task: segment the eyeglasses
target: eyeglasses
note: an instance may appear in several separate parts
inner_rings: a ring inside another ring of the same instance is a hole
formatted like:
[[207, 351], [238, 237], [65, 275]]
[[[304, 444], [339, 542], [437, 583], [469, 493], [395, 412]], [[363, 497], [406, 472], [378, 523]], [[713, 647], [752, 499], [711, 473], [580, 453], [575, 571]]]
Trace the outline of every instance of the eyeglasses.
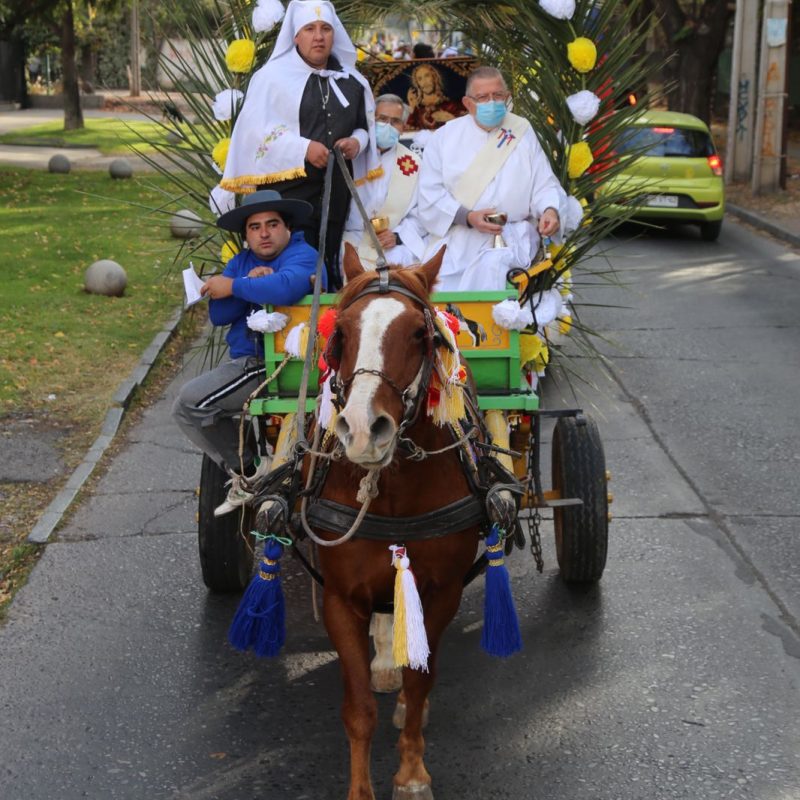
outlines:
[[483, 94], [475, 96], [468, 96], [477, 103], [480, 104], [492, 101], [504, 102], [508, 100], [510, 96], [509, 92], [505, 91], [497, 92], [489, 94]]
[[400, 129], [404, 123], [402, 117], [394, 117], [384, 114], [380, 114], [375, 116], [376, 122], [381, 123], [389, 124]]

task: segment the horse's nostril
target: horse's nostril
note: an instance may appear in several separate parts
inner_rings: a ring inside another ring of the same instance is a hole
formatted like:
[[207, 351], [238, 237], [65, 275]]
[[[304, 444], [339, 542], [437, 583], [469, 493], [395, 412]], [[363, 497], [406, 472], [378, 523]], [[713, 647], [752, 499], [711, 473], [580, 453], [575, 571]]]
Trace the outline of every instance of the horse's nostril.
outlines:
[[376, 444], [382, 444], [388, 441], [394, 435], [395, 427], [394, 421], [388, 415], [380, 414], [370, 426], [371, 437]]
[[350, 432], [349, 425], [344, 417], [340, 415], [337, 419], [334, 426], [336, 434], [340, 440], [345, 444], [352, 438]]

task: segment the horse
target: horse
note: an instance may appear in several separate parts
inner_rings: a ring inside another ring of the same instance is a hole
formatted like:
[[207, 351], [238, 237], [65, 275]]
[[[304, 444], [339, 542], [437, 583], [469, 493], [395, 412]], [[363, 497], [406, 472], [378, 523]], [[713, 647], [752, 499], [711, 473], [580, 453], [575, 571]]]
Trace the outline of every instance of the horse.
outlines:
[[[334, 426], [345, 458], [331, 461], [319, 498], [354, 508], [359, 505], [356, 497], [365, 472], [377, 471], [377, 494], [371, 502], [370, 512], [384, 517], [403, 518], [432, 514], [429, 537], [405, 539], [402, 526], [396, 531], [397, 543], [405, 545], [421, 601], [430, 655], [427, 670], [403, 668], [401, 693], [405, 714], [398, 744], [400, 763], [394, 778], [393, 800], [432, 800], [431, 779], [424, 762], [423, 713], [435, 679], [437, 649], [442, 635], [458, 610], [465, 577], [475, 561], [481, 526], [466, 519], [463, 529], [437, 536], [435, 513], [443, 507], [469, 497], [472, 491], [453, 445], [452, 432], [433, 423], [424, 410], [434, 349], [443, 345], [430, 322], [435, 313], [428, 299], [442, 263], [443, 249], [427, 263], [411, 269], [392, 269], [382, 291], [378, 272], [365, 272], [355, 250], [347, 245], [343, 264], [347, 282], [340, 296], [334, 334], [340, 407]], [[350, 748], [350, 782], [348, 800], [375, 800], [370, 777], [370, 746], [377, 722], [377, 704], [370, 686], [369, 625], [373, 612], [393, 603], [396, 570], [386, 541], [355, 537], [340, 546], [318, 548], [323, 582], [324, 625], [339, 656], [344, 692], [342, 716]], [[409, 440], [426, 453], [445, 451], [421, 460], [411, 460], [401, 444]], [[319, 535], [329, 541], [342, 534], [319, 527]]]

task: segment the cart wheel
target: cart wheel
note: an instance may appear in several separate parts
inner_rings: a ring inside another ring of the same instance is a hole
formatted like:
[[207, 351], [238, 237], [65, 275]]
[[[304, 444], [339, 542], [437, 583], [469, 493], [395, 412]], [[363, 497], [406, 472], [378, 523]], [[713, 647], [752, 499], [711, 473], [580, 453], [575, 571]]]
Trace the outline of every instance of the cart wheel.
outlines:
[[[241, 521], [241, 512], [233, 512], [220, 517], [214, 517], [214, 510], [226, 497], [228, 475], [205, 454], [202, 461], [199, 499], [198, 542], [201, 568], [204, 583], [213, 592], [225, 593], [243, 591], [250, 579], [254, 562], [254, 554], [245, 536], [250, 531], [249, 520]], [[251, 509], [245, 509], [244, 513], [249, 517], [253, 514]]]
[[584, 504], [553, 509], [557, 557], [562, 577], [567, 583], [597, 582], [601, 577], [606, 563], [608, 539], [608, 500], [604, 452], [596, 424], [591, 418], [584, 416], [559, 418], [554, 430], [552, 449], [552, 476], [554, 488], [559, 491], [562, 498], [581, 498]]

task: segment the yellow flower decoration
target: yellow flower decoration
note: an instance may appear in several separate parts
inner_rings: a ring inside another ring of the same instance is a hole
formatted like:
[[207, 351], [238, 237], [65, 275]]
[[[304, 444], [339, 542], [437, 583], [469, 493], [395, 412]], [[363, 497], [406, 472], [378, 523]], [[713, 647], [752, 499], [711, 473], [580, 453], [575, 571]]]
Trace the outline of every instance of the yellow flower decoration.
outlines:
[[569, 146], [568, 151], [568, 174], [571, 179], [577, 179], [586, 171], [593, 162], [593, 156], [589, 145], [585, 142], [579, 142]]
[[568, 335], [571, 329], [573, 322], [572, 316], [568, 314], [558, 318], [558, 329], [560, 334], [564, 335]]
[[212, 151], [212, 157], [220, 169], [224, 171], [231, 140], [230, 136], [220, 140], [215, 146]]
[[223, 264], [227, 264], [232, 258], [240, 252], [240, 249], [234, 240], [228, 240], [222, 245], [220, 253], [221, 260]]
[[256, 53], [256, 45], [254, 41], [249, 39], [238, 39], [231, 42], [228, 46], [226, 54], [226, 65], [231, 72], [238, 73], [245, 73], [250, 71], [254, 65]]
[[593, 42], [589, 39], [585, 37], [578, 37], [567, 45], [567, 51], [568, 59], [573, 67], [580, 73], [586, 73], [592, 70], [596, 64], [597, 56], [597, 51]]
[[522, 333], [520, 336], [520, 362], [524, 365], [535, 361], [541, 354], [544, 343], [540, 337], [534, 334]]

